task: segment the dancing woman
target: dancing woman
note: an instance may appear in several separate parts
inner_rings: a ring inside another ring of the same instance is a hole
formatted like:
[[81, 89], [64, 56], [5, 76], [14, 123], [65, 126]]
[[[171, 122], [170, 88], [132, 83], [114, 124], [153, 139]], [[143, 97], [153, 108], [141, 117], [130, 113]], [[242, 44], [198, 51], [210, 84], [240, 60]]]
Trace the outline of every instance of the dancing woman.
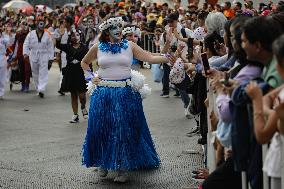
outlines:
[[121, 17], [114, 17], [107, 20], [100, 25], [101, 34], [99, 39], [99, 43], [92, 47], [82, 61], [81, 65], [84, 70], [88, 70], [92, 60], [97, 59], [99, 67], [98, 74], [101, 80], [97, 85], [96, 90], [92, 93], [90, 105], [88, 127], [82, 153], [83, 157], [82, 163], [88, 167], [99, 167], [99, 175], [103, 177], [107, 176], [109, 170], [117, 171], [117, 175], [114, 180], [116, 182], [126, 182], [128, 178], [128, 171], [140, 169], [144, 169], [155, 168], [159, 166], [160, 160], [156, 152], [148, 127], [143, 110], [141, 95], [128, 85], [127, 81], [131, 76], [131, 65], [133, 58], [137, 58], [138, 60], [145, 61], [156, 64], [168, 62], [168, 59], [162, 56], [154, 56], [150, 53], [142, 49], [136, 44], [121, 38], [123, 21]]
[[71, 32], [71, 36], [70, 40], [71, 44], [61, 44], [61, 38], [64, 34], [65, 31], [58, 36], [56, 42], [56, 47], [62, 51], [66, 53], [67, 65], [63, 74], [62, 86], [61, 87], [62, 92], [71, 92], [71, 99], [72, 107], [74, 115], [70, 121], [70, 123], [75, 123], [79, 122], [78, 107], [78, 98], [79, 98], [81, 105], [82, 116], [86, 119], [88, 118], [88, 113], [86, 109], [86, 83], [83, 70], [80, 65], [80, 62], [87, 53], [89, 49], [81, 43], [81, 37], [78, 31], [75, 30]]

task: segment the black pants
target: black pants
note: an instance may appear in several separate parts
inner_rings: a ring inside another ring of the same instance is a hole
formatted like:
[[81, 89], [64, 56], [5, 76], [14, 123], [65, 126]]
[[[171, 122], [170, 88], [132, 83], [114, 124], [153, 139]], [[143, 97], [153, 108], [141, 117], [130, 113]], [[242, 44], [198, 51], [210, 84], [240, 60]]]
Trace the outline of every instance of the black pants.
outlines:
[[163, 64], [163, 68], [164, 72], [163, 78], [162, 80], [163, 88], [162, 90], [164, 94], [169, 94], [169, 89], [170, 91], [169, 86], [169, 78], [170, 70], [171, 70], [169, 65], [165, 64]]
[[192, 96], [193, 100], [191, 106], [191, 111], [194, 115], [196, 114], [200, 114], [200, 132], [204, 145], [206, 142], [208, 129], [207, 116], [207, 110], [204, 102], [207, 97], [207, 87], [206, 89], [207, 80], [206, 78], [201, 75], [203, 74], [196, 74], [193, 85], [192, 90]]
[[225, 162], [214, 171], [210, 174], [208, 178], [206, 178], [202, 184], [202, 189], [242, 189], [242, 186], [241, 173], [237, 172], [234, 171], [234, 164], [232, 158], [228, 158]]

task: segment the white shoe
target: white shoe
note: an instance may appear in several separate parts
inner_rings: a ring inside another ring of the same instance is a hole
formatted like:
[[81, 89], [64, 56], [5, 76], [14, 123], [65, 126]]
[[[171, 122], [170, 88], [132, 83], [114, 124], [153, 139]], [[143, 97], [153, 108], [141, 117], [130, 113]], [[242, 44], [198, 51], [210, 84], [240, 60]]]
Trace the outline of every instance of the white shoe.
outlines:
[[98, 175], [101, 177], [106, 177], [108, 174], [108, 170], [101, 168], [99, 168], [98, 171]]
[[123, 183], [125, 183], [128, 179], [129, 176], [127, 171], [118, 171], [118, 175], [114, 178], [114, 182]]
[[187, 119], [191, 119], [195, 117], [191, 114], [189, 110], [189, 105], [186, 109], [185, 107], [185, 115]]
[[70, 123], [78, 123], [79, 121], [79, 116], [77, 115], [73, 115], [71, 121], [70, 119]]
[[88, 119], [88, 112], [86, 108], [82, 109], [82, 114], [84, 118], [84, 119]]

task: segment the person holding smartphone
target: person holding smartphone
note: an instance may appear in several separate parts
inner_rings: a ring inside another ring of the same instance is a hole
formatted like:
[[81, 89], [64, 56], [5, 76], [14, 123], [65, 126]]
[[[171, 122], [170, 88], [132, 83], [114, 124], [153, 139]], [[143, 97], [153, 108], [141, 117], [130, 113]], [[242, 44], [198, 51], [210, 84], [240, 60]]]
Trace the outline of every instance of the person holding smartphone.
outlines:
[[[182, 26], [178, 21], [179, 15], [176, 13], [171, 13], [166, 17], [165, 22], [166, 23], [167, 23], [166, 27], [166, 32], [163, 33], [160, 39], [160, 45], [161, 53], [165, 53], [174, 54], [180, 44], [184, 44], [184, 46], [186, 46], [186, 44], [178, 39], [174, 36], [174, 30], [178, 30], [176, 31], [185, 38], [186, 37], [190, 37], [190, 32], [184, 28]], [[160, 96], [164, 98], [168, 98], [170, 90], [169, 85], [169, 80], [170, 66], [166, 64], [163, 65], [164, 72], [163, 81], [162, 79], [163, 86], [162, 93]], [[192, 118], [188, 109], [190, 99], [184, 87], [182, 88], [184, 89], [179, 88], [174, 96], [181, 96], [183, 103], [184, 103], [185, 115], [188, 118]], [[186, 52], [187, 47], [185, 47], [184, 52]]]

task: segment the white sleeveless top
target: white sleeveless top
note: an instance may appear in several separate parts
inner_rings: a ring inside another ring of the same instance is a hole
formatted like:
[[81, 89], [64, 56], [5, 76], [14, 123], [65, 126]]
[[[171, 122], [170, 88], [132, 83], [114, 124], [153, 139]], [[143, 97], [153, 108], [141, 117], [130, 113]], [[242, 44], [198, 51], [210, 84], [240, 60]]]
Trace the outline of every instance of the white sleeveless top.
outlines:
[[267, 153], [264, 162], [263, 167], [263, 171], [267, 173], [267, 175], [272, 177], [281, 178], [281, 158], [282, 160], [281, 153], [282, 145], [281, 138], [280, 134], [276, 132], [273, 137]]
[[98, 47], [97, 58], [99, 67], [98, 71], [98, 75], [101, 79], [106, 80], [121, 80], [125, 79], [130, 78], [131, 74], [131, 66], [133, 58], [133, 54], [131, 45], [132, 44], [128, 43], [128, 48], [126, 49], [121, 48], [121, 53], [112, 54], [112, 52], [105, 52], [101, 51]]

